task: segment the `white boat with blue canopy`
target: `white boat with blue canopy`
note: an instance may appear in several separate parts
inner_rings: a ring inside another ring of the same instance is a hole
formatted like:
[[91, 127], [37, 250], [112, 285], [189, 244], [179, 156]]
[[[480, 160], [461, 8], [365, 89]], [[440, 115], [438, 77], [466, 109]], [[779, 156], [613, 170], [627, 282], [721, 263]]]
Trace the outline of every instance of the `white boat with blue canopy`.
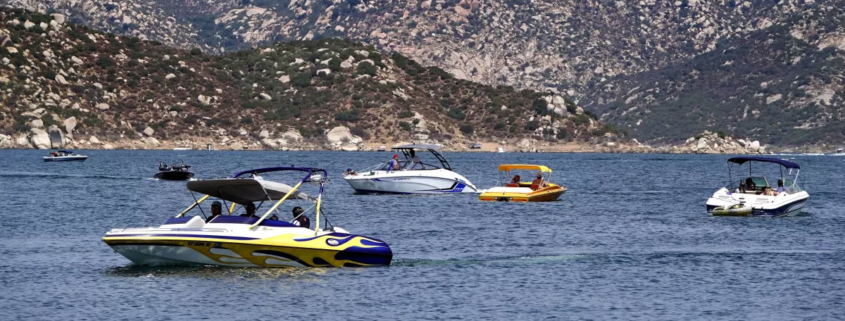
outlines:
[[[440, 152], [441, 146], [432, 144], [406, 144], [392, 147], [396, 153], [397, 159], [400, 152], [403, 156], [403, 160], [399, 160], [394, 168], [390, 168], [391, 162], [382, 163], [367, 169], [356, 171], [349, 171], [343, 177], [357, 193], [418, 194], [459, 193], [473, 193], [478, 190], [470, 181], [463, 176], [453, 171], [452, 167], [446, 159]], [[432, 162], [423, 161], [418, 155], [417, 151], [428, 151], [441, 165], [437, 165]]]
[[[375, 238], [352, 234], [331, 224], [322, 205], [324, 187], [327, 182], [327, 173], [324, 169], [299, 167], [270, 167], [239, 172], [230, 178], [191, 181], [186, 184], [194, 200], [190, 206], [158, 227], [112, 229], [103, 237], [103, 241], [129, 260], [140, 265], [212, 265], [240, 267], [353, 267], [390, 265], [392, 252], [386, 243]], [[271, 173], [286, 175], [305, 175], [293, 186], [265, 179], [262, 175]], [[282, 204], [302, 205], [297, 213], [296, 207], [286, 215], [279, 211]], [[317, 196], [311, 196], [300, 190], [308, 185], [316, 185]], [[202, 203], [209, 199], [217, 199], [212, 208], [202, 209]], [[241, 204], [246, 212], [241, 215], [234, 214], [237, 204]], [[312, 230], [310, 220], [301, 220], [301, 216], [311, 215], [315, 224]], [[255, 215], [266, 204], [268, 208], [262, 216]], [[194, 193], [205, 194], [198, 199]]]
[[[707, 212], [714, 216], [789, 216], [799, 214], [809, 198], [808, 193], [799, 187], [798, 180], [800, 165], [791, 161], [776, 158], [748, 156], [750, 157], [736, 157], [728, 159], [729, 169], [729, 181], [727, 186], [716, 191], [706, 202]], [[740, 179], [735, 181], [732, 171], [733, 167], [742, 167], [747, 166], [748, 175], [740, 175]], [[761, 173], [774, 174], [767, 177]], [[757, 163], [761, 166], [751, 166]], [[777, 165], [777, 171], [772, 165]], [[752, 169], [757, 169], [756, 175]]]
[[52, 152], [50, 156], [44, 156], [43, 159], [46, 162], [52, 162], [73, 161], [83, 161], [87, 160], [88, 156], [79, 154], [75, 154], [72, 150], [59, 150], [58, 151]]

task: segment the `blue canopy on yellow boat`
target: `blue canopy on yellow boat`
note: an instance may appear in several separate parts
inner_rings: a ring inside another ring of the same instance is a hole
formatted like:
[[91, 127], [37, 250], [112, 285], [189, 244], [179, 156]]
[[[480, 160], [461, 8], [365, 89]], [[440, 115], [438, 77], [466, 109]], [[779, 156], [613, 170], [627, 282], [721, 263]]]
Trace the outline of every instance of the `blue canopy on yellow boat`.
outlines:
[[542, 165], [520, 164], [504, 164], [499, 166], [499, 171], [523, 170], [534, 170], [549, 173], [553, 171], [547, 167]]

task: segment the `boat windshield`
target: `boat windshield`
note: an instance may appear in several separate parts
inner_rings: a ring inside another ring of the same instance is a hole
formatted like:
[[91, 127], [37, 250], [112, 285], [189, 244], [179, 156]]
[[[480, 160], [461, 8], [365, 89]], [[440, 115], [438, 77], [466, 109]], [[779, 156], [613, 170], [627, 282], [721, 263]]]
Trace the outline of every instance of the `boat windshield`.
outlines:
[[[418, 151], [413, 149], [400, 149], [396, 151], [399, 156], [399, 170], [434, 170], [444, 168], [435, 164], [435, 162], [439, 161], [441, 165], [447, 164], [440, 154], [435, 151], [429, 151], [435, 156], [433, 160], [431, 156], [421, 157], [421, 154], [427, 154], [422, 151]], [[390, 166], [391, 160], [378, 164], [375, 169], [378, 170], [387, 171], [389, 166]]]
[[[779, 181], [782, 181], [784, 187], [789, 193], [803, 191], [797, 183], [800, 167], [795, 163], [785, 160], [756, 157], [745, 157], [743, 158], [733, 158], [729, 160], [729, 174], [730, 180], [727, 188], [732, 191], [738, 191], [741, 187], [750, 193], [762, 193], [765, 187], [769, 187], [773, 190], [777, 190]], [[740, 173], [740, 180], [735, 180], [734, 171]], [[760, 162], [756, 159], [762, 159]], [[735, 170], [733, 167], [739, 167]]]
[[550, 183], [551, 176], [551, 172], [541, 172], [534, 170], [520, 170], [501, 171], [499, 173], [499, 178], [500, 186], [511, 187], [531, 187], [537, 180], [537, 175], [540, 175], [542, 182], [546, 183]]

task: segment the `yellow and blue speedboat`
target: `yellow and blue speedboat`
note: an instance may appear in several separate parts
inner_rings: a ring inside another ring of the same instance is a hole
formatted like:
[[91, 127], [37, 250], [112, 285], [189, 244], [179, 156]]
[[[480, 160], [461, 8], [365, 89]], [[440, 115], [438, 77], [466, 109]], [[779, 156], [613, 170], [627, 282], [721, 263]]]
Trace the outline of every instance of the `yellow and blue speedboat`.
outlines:
[[[103, 241], [126, 258], [139, 265], [213, 265], [239, 267], [343, 267], [388, 266], [392, 259], [392, 251], [386, 243], [374, 238], [351, 234], [341, 228], [332, 226], [321, 209], [322, 196], [327, 177], [326, 170], [314, 168], [276, 167], [251, 170], [239, 173], [230, 178], [192, 181], [187, 184], [189, 191], [205, 194], [185, 210], [158, 227], [122, 229], [113, 229], [103, 237]], [[278, 219], [284, 216], [277, 210], [288, 198], [292, 202], [304, 202], [306, 206], [299, 216], [307, 217], [312, 208], [315, 225], [313, 229], [303, 227], [303, 218], [293, 220], [296, 224]], [[294, 186], [263, 179], [259, 174], [271, 172], [300, 172], [307, 175]], [[237, 204], [253, 204], [257, 203], [272, 205], [262, 216], [244, 216], [232, 215]], [[217, 211], [223, 208], [221, 215], [207, 217], [212, 209], [202, 209], [202, 203], [211, 197], [218, 199], [226, 206], [217, 206]], [[304, 184], [319, 184], [319, 193], [315, 199], [298, 190]], [[194, 209], [198, 209], [201, 215], [185, 216]], [[320, 225], [321, 215], [325, 222], [322, 230]]]
[[[544, 202], [557, 200], [567, 189], [564, 187], [550, 182], [552, 170], [545, 166], [540, 165], [520, 164], [506, 164], [499, 166], [499, 186], [494, 187], [485, 191], [479, 196], [479, 200], [484, 201], [532, 202]], [[512, 171], [536, 171], [538, 176], [537, 180], [530, 182], [523, 182], [519, 175], [510, 176]], [[505, 179], [510, 180], [510, 183], [502, 184]]]

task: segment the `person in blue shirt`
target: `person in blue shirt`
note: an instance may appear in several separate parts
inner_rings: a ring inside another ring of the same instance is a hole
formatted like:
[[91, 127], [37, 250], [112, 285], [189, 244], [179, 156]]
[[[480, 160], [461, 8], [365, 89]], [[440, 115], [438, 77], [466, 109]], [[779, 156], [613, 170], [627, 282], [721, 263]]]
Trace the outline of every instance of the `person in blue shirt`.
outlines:
[[782, 193], [788, 194], [788, 192], [787, 188], [784, 187], [784, 183], [782, 179], [779, 179], [777, 183], [778, 186], [775, 192], [777, 193], [775, 195]]
[[397, 170], [401, 169], [398, 158], [398, 154], [394, 154], [392, 159], [389, 161], [387, 169], [387, 172], [390, 172], [392, 170]]

